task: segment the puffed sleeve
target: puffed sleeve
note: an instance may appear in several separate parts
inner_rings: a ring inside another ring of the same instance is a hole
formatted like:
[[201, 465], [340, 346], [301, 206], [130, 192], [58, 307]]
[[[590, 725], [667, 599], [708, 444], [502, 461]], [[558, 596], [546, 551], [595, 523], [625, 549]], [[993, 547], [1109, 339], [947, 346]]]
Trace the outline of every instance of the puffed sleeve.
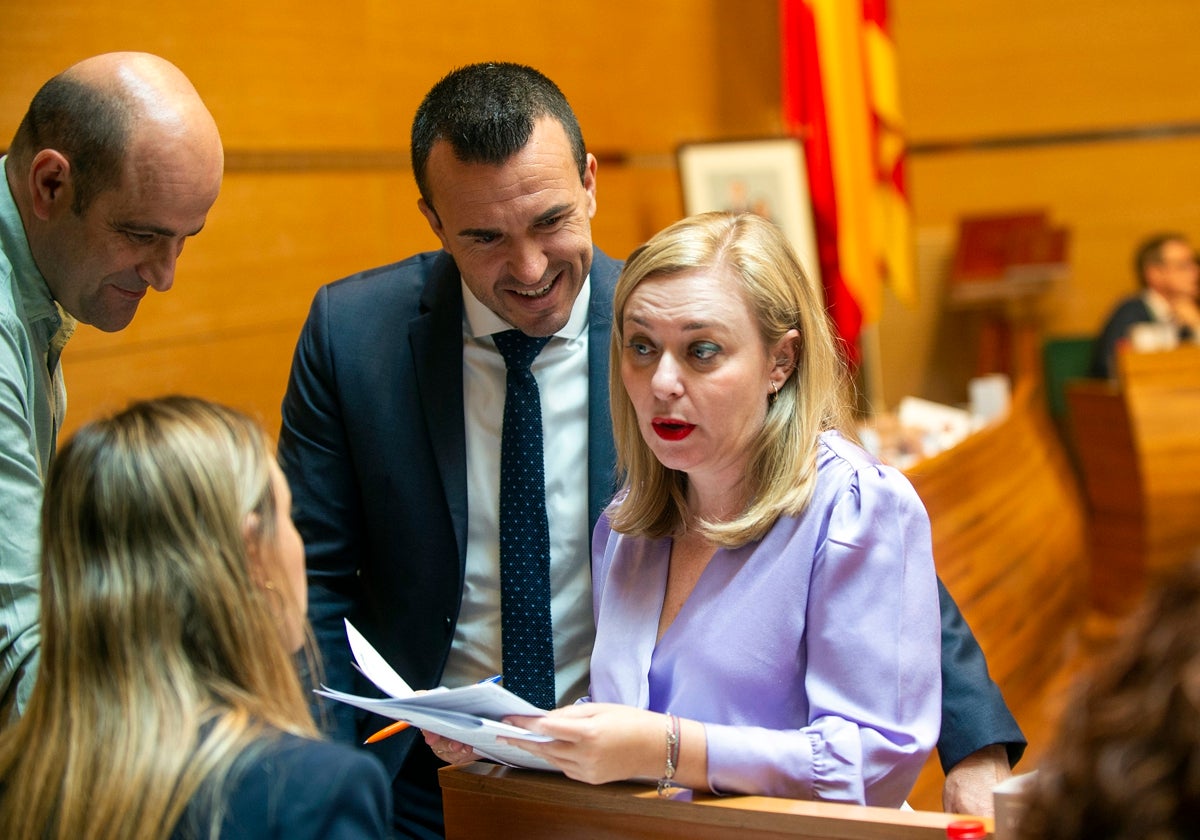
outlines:
[[[715, 791], [742, 791], [889, 806], [901, 806], [938, 737], [941, 705], [939, 608], [928, 517], [914, 489], [898, 470], [866, 463], [851, 470], [841, 489], [807, 510], [802, 516], [824, 518], [824, 536], [815, 542], [797, 538], [782, 551], [813, 551], [805, 611], [803, 692], [808, 704], [807, 724], [797, 731], [780, 731], [741, 726], [707, 725], [709, 781]], [[807, 558], [794, 558], [798, 568], [810, 568]]]

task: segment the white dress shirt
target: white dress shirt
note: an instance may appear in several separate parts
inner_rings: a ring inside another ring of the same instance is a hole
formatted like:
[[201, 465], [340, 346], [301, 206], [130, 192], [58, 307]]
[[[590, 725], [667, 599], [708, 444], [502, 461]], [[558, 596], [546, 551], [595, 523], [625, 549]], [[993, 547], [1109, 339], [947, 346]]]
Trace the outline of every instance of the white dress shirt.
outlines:
[[[539, 389], [542, 414], [547, 513], [551, 556], [550, 581], [558, 705], [570, 704], [587, 693], [589, 660], [594, 637], [590, 569], [590, 530], [588, 516], [588, 340], [587, 319], [591, 279], [585, 280], [566, 325], [553, 336], [531, 366]], [[501, 672], [501, 602], [499, 560], [499, 496], [501, 437], [506, 377], [505, 364], [491, 336], [512, 327], [476, 299], [464, 283], [463, 372], [467, 467], [468, 523], [465, 581], [461, 608], [442, 684], [453, 687], [483, 680]]]

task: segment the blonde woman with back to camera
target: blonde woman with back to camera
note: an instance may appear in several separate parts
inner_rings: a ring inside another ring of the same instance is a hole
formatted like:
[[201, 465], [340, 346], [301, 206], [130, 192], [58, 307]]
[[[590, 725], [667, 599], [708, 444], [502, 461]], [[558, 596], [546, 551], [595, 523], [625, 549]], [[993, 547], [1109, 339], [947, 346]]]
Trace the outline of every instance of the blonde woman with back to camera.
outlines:
[[48, 474], [42, 520], [41, 667], [27, 712], [0, 740], [0, 836], [17, 840], [152, 838], [378, 838], [388, 836], [390, 797], [382, 767], [368, 754], [319, 741], [293, 656], [308, 644], [303, 546], [290, 518], [290, 494], [260, 426], [237, 412], [196, 398], [171, 397], [144, 402], [82, 428], [57, 455]]

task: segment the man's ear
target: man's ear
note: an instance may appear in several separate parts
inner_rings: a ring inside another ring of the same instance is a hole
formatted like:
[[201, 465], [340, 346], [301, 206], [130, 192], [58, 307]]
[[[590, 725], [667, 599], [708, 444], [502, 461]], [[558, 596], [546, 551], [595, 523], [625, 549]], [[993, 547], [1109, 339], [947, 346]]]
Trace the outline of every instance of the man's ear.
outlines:
[[71, 207], [73, 190], [71, 166], [65, 155], [52, 149], [43, 149], [34, 156], [29, 172], [29, 184], [34, 215], [41, 220], [46, 221], [63, 210]]
[[589, 153], [587, 159], [583, 180], [584, 190], [588, 197], [587, 202], [587, 215], [589, 219], [593, 219], [597, 208], [596, 197], [596, 184], [597, 160], [593, 155]]
[[441, 242], [444, 249], [449, 250], [447, 238], [439, 217], [433, 207], [426, 202], [424, 198], [420, 198], [417, 203], [419, 210], [427, 221], [431, 229]]

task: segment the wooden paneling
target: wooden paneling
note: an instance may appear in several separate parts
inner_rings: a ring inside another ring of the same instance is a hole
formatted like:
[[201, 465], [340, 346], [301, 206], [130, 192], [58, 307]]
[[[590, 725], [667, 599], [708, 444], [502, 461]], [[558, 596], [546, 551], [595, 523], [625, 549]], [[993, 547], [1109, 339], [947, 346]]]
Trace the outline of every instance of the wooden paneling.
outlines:
[[1128, 612], [1158, 573], [1187, 561], [1200, 550], [1200, 436], [1195, 423], [1200, 413], [1200, 348], [1190, 346], [1163, 353], [1118, 353], [1119, 383], [1078, 381], [1067, 387], [1071, 426], [1089, 500], [1093, 545], [1093, 601], [1103, 612], [1117, 616]]
[[1136, 602], [1144, 586], [1143, 559], [1145, 548], [1144, 518], [1145, 512], [1140, 475], [1125, 401], [1115, 383], [1095, 380], [1078, 380], [1067, 385], [1066, 393], [1069, 409], [1069, 424], [1088, 501], [1091, 556], [1091, 600], [1096, 609], [1107, 615], [1121, 615]]
[[337, 7], [270, 0], [249, 6], [228, 2], [167, 6], [147, 0], [104, 6], [82, 0], [47, 0], [34, 5], [5, 4], [5, 39], [0, 49], [0, 147], [9, 139], [35, 90], [45, 79], [84, 56], [115, 49], [148, 50], [175, 61], [195, 83], [220, 125], [228, 162], [223, 190], [201, 235], [188, 243], [171, 293], [149, 296], [129, 329], [109, 336], [82, 326], [64, 357], [71, 392], [66, 431], [130, 398], [177, 390], [236, 401], [264, 418], [274, 434], [292, 346], [316, 287], [339, 277], [438, 246], [415, 206], [417, 196], [408, 165], [408, 134], [413, 112], [429, 86], [455, 66], [488, 59], [528, 62], [550, 74], [573, 102], [590, 148], [600, 155], [595, 241], [618, 259], [683, 212], [673, 151], [686, 140], [768, 135], [777, 132], [779, 88], [775, 3], [761, 2], [735, 6], [715, 0], [669, 0], [651, 5], [589, 1], [549, 6], [463, 2], [424, 7], [381, 0], [353, 0]]
[[118, 410], [132, 400], [172, 393], [196, 394], [231, 405], [257, 418], [273, 439], [280, 428], [280, 407], [300, 323], [276, 322], [260, 325], [253, 331], [202, 334], [188, 340], [151, 344], [126, 353], [98, 354], [75, 358], [66, 373], [70, 424], [64, 427], [66, 434], [95, 415]]
[[1155, 142], [1124, 142], [1089, 145], [1000, 150], [916, 157], [909, 168], [915, 182], [926, 187], [913, 193], [914, 210], [925, 226], [953, 226], [962, 213], [986, 213], [1014, 207], [1046, 207], [1054, 224], [1069, 227], [1072, 237], [1070, 249], [1071, 276], [1057, 285], [1043, 307], [1043, 315], [1058, 333], [1096, 332], [1116, 299], [1131, 292], [1137, 286], [1132, 264], [1133, 251], [1140, 237], [1159, 229], [1193, 229], [1200, 240], [1200, 137], [1167, 139]]
[[901, 85], [910, 139], [915, 142], [988, 136], [1039, 135], [1053, 132], [1200, 120], [1200, 93], [1195, 84], [1195, 54], [1188, 44], [1200, 26], [1200, 5], [1188, 0], [1148, 0], [1136, 3], [1061, 0], [1049, 4], [1040, 0], [895, 0], [891, 5]]
[[[717, 796], [679, 791], [669, 799], [659, 798], [653, 786], [632, 783], [586, 784], [555, 774], [477, 763], [440, 770], [448, 840], [487, 837], [496, 840], [559, 840], [563, 838], [586, 838], [593, 840], [724, 840], [731, 837], [753, 840], [944, 840], [952, 815], [756, 796]], [[987, 836], [991, 836], [992, 820], [983, 820]]]
[[247, 4], [223, 0], [191, 4], [164, 4], [141, 0], [108, 5], [82, 0], [46, 0], [28, 5], [5, 0], [5, 37], [0, 58], [0, 137], [9, 138], [35, 89], [49, 76], [84, 56], [115, 49], [144, 49], [174, 60], [192, 79], [210, 105], [229, 148], [407, 148], [412, 115], [426, 90], [451, 68], [476, 61], [507, 60], [533, 64], [554, 79], [572, 101], [591, 147], [625, 152], [672, 151], [679, 140], [727, 136], [759, 136], [779, 129], [779, 78], [775, 3], [761, 0], [736, 5], [718, 0], [663, 0], [653, 3], [589, 1], [547, 4], [454, 0], [439, 4], [398, 3], [393, 0], [355, 0], [333, 5], [272, 0]]
[[1121, 386], [1127, 405], [1143, 489], [1146, 515], [1147, 570], [1150, 576], [1180, 565], [1200, 551], [1200, 429], [1196, 426], [1200, 413], [1200, 347], [1186, 346], [1167, 353], [1118, 353]]

